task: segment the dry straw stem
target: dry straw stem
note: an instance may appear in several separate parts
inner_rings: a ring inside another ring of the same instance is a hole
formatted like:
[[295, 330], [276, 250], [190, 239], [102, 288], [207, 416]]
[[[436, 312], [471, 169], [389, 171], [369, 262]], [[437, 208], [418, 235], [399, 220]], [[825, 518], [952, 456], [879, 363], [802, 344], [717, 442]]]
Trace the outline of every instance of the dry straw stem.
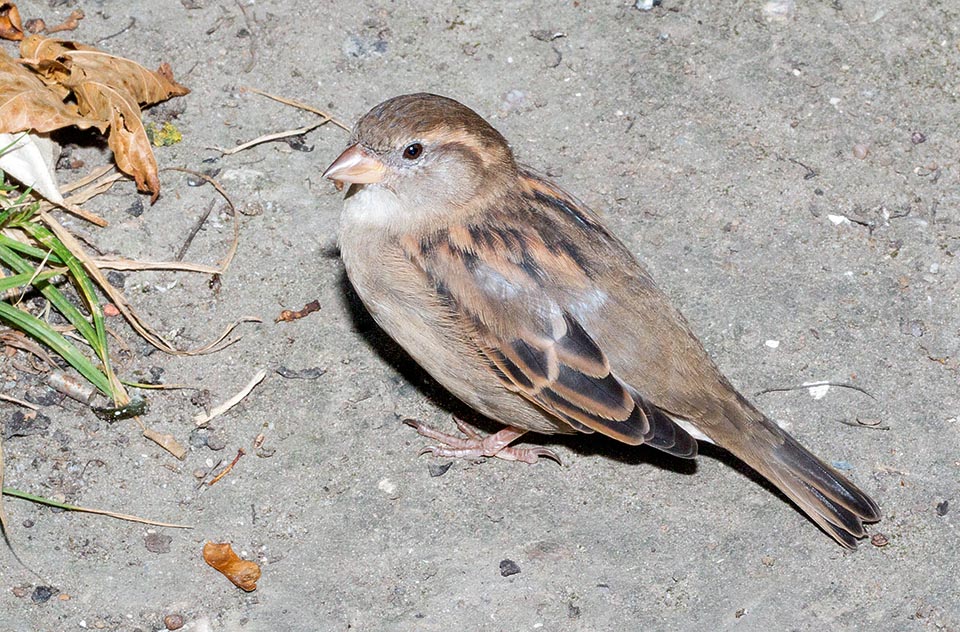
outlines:
[[296, 129], [264, 135], [232, 148], [226, 149], [220, 147], [214, 146], [208, 148], [219, 152], [223, 155], [231, 155], [238, 153], [256, 145], [289, 137], [298, 136], [305, 134], [325, 124], [329, 119]]
[[3, 488], [1, 493], [14, 497], [67, 510], [102, 515], [127, 521], [162, 527], [188, 529], [192, 529], [192, 525], [187, 525], [172, 523], [168, 523], [142, 518], [137, 516], [104, 510], [66, 504], [58, 502], [42, 497], [9, 488]]
[[349, 133], [352, 129], [328, 113], [301, 102], [271, 94], [252, 87], [245, 87], [241, 90], [252, 92], [290, 106], [317, 114], [325, 119], [322, 123], [331, 122]]
[[[233, 240], [227, 253], [215, 267], [198, 264], [174, 262], [137, 262], [127, 259], [91, 258], [73, 235], [43, 208], [38, 214], [50, 229], [76, 257], [136, 332], [151, 344], [163, 351], [175, 355], [189, 356], [206, 354], [223, 348], [232, 342], [223, 342], [239, 324], [246, 322], [262, 322], [258, 317], [244, 317], [229, 325], [218, 338], [206, 345], [191, 350], [179, 350], [146, 323], [132, 307], [122, 292], [113, 286], [103, 273], [101, 269], [136, 270], [167, 269], [216, 274], [221, 274], [226, 271], [237, 251], [239, 238], [239, 218], [231, 199], [219, 183], [206, 175], [182, 168], [168, 168], [190, 174], [208, 181], [227, 202], [233, 212]], [[83, 179], [68, 186], [67, 191], [86, 186], [84, 190], [70, 197], [70, 201], [89, 199], [110, 187], [123, 174], [115, 173], [103, 180], [97, 181], [110, 171], [112, 167], [95, 171]]]
[[[0, 400], [6, 401], [34, 411], [40, 410], [37, 406], [29, 402], [15, 398], [5, 394], [0, 394]], [[2, 465], [2, 454], [0, 454], [0, 465]], [[0, 477], [2, 477], [2, 467], [0, 467]], [[0, 480], [0, 486], [2, 486], [2, 480]]]
[[266, 376], [266, 371], [261, 369], [240, 392], [221, 404], [213, 408], [207, 413], [198, 414], [195, 418], [195, 426], [200, 427], [205, 426], [214, 418], [224, 413], [244, 399]]

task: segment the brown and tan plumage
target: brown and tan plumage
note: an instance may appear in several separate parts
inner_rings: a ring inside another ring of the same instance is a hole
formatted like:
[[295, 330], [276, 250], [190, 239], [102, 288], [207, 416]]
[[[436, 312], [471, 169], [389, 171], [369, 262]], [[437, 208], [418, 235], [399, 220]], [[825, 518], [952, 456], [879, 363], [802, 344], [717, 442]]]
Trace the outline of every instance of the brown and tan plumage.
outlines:
[[506, 140], [477, 114], [455, 101], [430, 94], [400, 96], [378, 105], [358, 122], [350, 146], [328, 169], [324, 176], [349, 185], [341, 223], [341, 252], [351, 282], [377, 323], [444, 387], [479, 412], [509, 427], [485, 439], [465, 428], [466, 438], [453, 437], [415, 423], [418, 431], [443, 443], [428, 450], [445, 456], [497, 456], [531, 462], [554, 453], [543, 448], [515, 448], [507, 445], [528, 430], [543, 433], [600, 433], [629, 444], [646, 444], [685, 459], [697, 455], [697, 438], [714, 442], [737, 456], [773, 483], [840, 544], [852, 548], [865, 533], [862, 523], [880, 520], [879, 507], [847, 479], [823, 463], [751, 405], [722, 376], [680, 314], [629, 251], [590, 210], [555, 185], [516, 164]]

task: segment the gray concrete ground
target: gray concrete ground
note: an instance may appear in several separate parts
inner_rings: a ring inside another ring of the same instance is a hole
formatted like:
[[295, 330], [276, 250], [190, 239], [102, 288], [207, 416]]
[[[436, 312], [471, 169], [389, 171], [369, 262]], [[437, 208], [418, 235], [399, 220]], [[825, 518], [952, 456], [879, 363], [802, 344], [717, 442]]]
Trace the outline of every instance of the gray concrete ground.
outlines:
[[[619, 2], [273, 2], [77, 2], [87, 15], [72, 37], [98, 46], [153, 67], [166, 60], [193, 93], [151, 111], [149, 121], [173, 120], [184, 142], [157, 152], [161, 165], [213, 169], [242, 210], [239, 252], [217, 293], [200, 274], [138, 273], [126, 277], [127, 294], [147, 318], [184, 348], [206, 342], [239, 315], [259, 316], [264, 324], [242, 326], [240, 341], [218, 354], [190, 359], [153, 353], [116, 319], [110, 321], [131, 348], [123, 373], [135, 377], [158, 367], [168, 383], [197, 384], [214, 404], [234, 394], [262, 367], [269, 375], [250, 397], [199, 435], [182, 463], [141, 437], [136, 422], [105, 423], [71, 400], [42, 407], [48, 427], [4, 441], [7, 485], [85, 505], [191, 524], [192, 530], [158, 529], [6, 499], [12, 537], [30, 572], [1, 552], [0, 630], [159, 630], [166, 615], [181, 614], [189, 630], [906, 630], [960, 629], [958, 538], [958, 374], [960, 210], [957, 119], [960, 88], [960, 3], [845, 0], [799, 3], [778, 20], [762, 1], [711, 3], [669, 0], [647, 12]], [[307, 134], [304, 151], [280, 141], [223, 158], [211, 149], [310, 123], [312, 116], [242, 90], [245, 85], [305, 101], [351, 122], [385, 97], [424, 89], [457, 98], [490, 119], [513, 143], [516, 154], [598, 209], [676, 301], [730, 379], [825, 460], [836, 463], [881, 504], [886, 518], [872, 529], [890, 543], [843, 552], [781, 497], [720, 451], [706, 449], [694, 465], [593, 437], [545, 438], [565, 463], [527, 466], [496, 461], [455, 463], [440, 477], [404, 417], [452, 429], [453, 403], [378, 332], [347, 289], [335, 245], [341, 197], [319, 174], [346, 144], [346, 133], [330, 125]], [[112, 222], [105, 230], [69, 223], [105, 251], [146, 259], [171, 259], [216, 193], [164, 171], [162, 198], [135, 217], [135, 189], [127, 183], [88, 204]], [[190, 390], [152, 393], [146, 423], [187, 443], [205, 398]], [[264, 570], [257, 591], [243, 594], [203, 563], [199, 553], [205, 540], [228, 541]], [[212, 264], [228, 247], [232, 230], [219, 204], [186, 258]], [[241, 446], [250, 452], [218, 486], [199, 490], [195, 474], [232, 458]], [[59, 21], [75, 3], [19, 2], [21, 14]], [[273, 323], [281, 309], [297, 309], [316, 298], [323, 309], [295, 323]], [[5, 393], [43, 392], [7, 363]], [[854, 384], [872, 396], [847, 388], [758, 392], [821, 380]], [[88, 166], [59, 176], [67, 182], [109, 158], [90, 148], [76, 150]], [[316, 379], [286, 379], [278, 368], [325, 370]], [[512, 560], [521, 572], [503, 577], [501, 561]], [[261, 431], [267, 438], [258, 457], [250, 444]], [[16, 409], [1, 402], [8, 425]]]

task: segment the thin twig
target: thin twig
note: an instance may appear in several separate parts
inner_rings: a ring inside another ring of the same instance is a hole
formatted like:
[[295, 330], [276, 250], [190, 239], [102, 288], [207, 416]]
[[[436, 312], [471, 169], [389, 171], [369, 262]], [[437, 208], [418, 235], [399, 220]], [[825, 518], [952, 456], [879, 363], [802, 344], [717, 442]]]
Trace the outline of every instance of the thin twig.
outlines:
[[828, 381], [820, 381], [816, 382], [806, 383], [797, 386], [775, 387], [766, 388], [755, 393], [755, 397], [772, 392], [779, 392], [795, 390], [801, 390], [819, 386], [832, 386], [851, 389], [862, 393], [875, 400], [876, 398], [870, 393], [861, 387], [848, 383]]
[[[6, 401], [29, 409], [34, 411], [38, 411], [39, 409], [36, 405], [13, 397], [5, 394], [0, 394], [0, 400]], [[1, 471], [0, 475], [2, 475]]]
[[209, 217], [217, 201], [213, 198], [205, 211], [197, 220], [189, 233], [185, 241], [179, 250], [175, 258], [176, 261], [182, 261], [186, 253], [196, 236], [199, 232], [203, 225]]
[[115, 33], [108, 35], [97, 40], [96, 41], [98, 44], [118, 36], [122, 34], [133, 27], [136, 23], [136, 18], [131, 16], [128, 24], [120, 30]]
[[187, 173], [204, 180], [213, 186], [221, 196], [225, 199], [230, 209], [233, 219], [234, 238], [230, 248], [222, 260], [217, 263], [220, 268], [219, 273], [224, 273], [229, 266], [238, 248], [239, 236], [239, 215], [232, 200], [217, 180], [205, 174], [181, 167], [169, 167], [164, 169]]
[[242, 447], [238, 449], [237, 454], [233, 460], [206, 485], [211, 487], [218, 482], [230, 472], [238, 462], [242, 456], [243, 456], [247, 453]]
[[813, 179], [819, 175], [817, 171], [805, 164], [793, 158], [788, 157], [787, 160], [805, 169], [804, 179], [807, 180]]
[[845, 419], [839, 419], [838, 421], [842, 424], [858, 428], [878, 430], [889, 430], [891, 426], [881, 426], [877, 424], [869, 424], [861, 422], [858, 418], [856, 421], [849, 421]]
[[328, 113], [311, 106], [298, 101], [275, 95], [252, 87], [246, 86], [242, 90], [253, 92], [284, 104], [314, 113], [323, 117], [349, 133], [352, 129]]
[[299, 136], [307, 133], [327, 123], [329, 119], [296, 129], [264, 135], [232, 148], [226, 149], [214, 146], [208, 148], [219, 152], [223, 155], [231, 155], [245, 150], [256, 145], [294, 136]]
[[219, 274], [222, 269], [209, 265], [175, 261], [171, 262], [159, 261], [139, 261], [121, 258], [106, 257], [92, 260], [99, 268], [112, 270], [127, 271], [164, 270], [194, 272], [206, 274]]
[[240, 392], [221, 404], [211, 409], [209, 413], [198, 414], [194, 419], [196, 427], [204, 426], [216, 417], [224, 413], [244, 399], [266, 376], [266, 371], [261, 369]]

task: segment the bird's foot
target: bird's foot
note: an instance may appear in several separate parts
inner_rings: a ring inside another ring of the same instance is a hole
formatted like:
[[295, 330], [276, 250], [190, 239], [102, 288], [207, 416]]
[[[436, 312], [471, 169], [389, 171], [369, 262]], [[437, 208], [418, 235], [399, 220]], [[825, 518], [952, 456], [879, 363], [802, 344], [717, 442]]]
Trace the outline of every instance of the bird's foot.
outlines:
[[511, 447], [508, 445], [524, 434], [525, 430], [509, 426], [492, 435], [483, 437], [476, 431], [458, 419], [455, 419], [456, 425], [465, 437], [456, 436], [442, 432], [413, 419], [405, 419], [404, 423], [414, 428], [420, 435], [438, 441], [441, 445], [423, 447], [419, 455], [430, 453], [437, 457], [460, 458], [494, 457], [512, 461], [519, 461], [532, 464], [542, 457], [548, 458], [562, 464], [558, 455], [552, 450], [540, 446], [524, 448]]

